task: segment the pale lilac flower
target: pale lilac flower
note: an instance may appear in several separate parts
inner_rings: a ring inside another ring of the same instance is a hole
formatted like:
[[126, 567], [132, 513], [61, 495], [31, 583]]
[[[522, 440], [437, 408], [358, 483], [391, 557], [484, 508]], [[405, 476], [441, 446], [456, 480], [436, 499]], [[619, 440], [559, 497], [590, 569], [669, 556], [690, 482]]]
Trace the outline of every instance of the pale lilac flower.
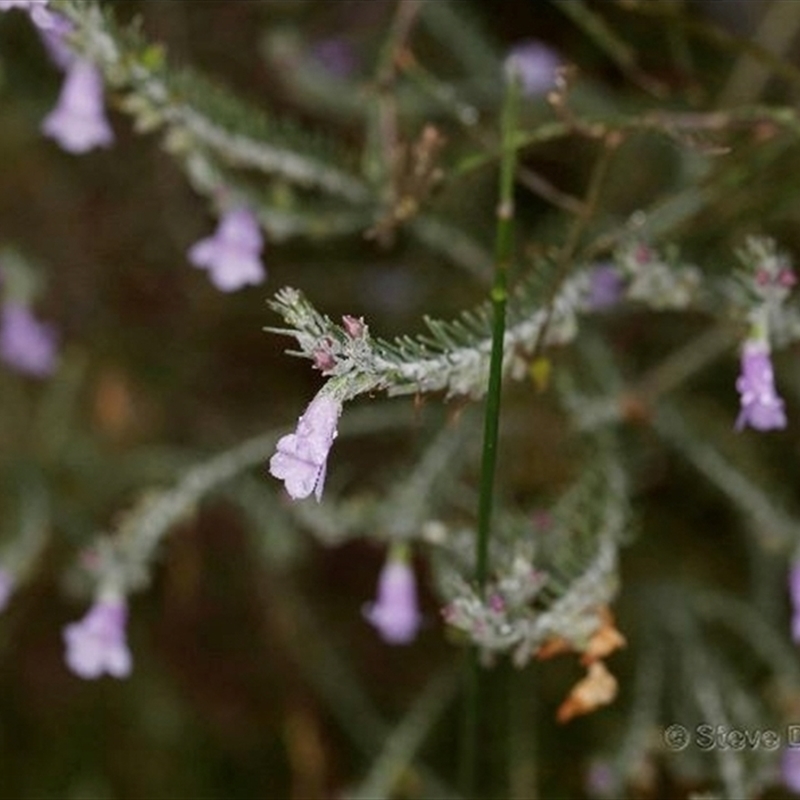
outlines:
[[237, 207], [224, 214], [214, 234], [195, 243], [189, 250], [188, 258], [196, 267], [208, 269], [211, 282], [222, 291], [234, 291], [248, 284], [260, 284], [266, 279], [266, 272], [260, 257], [263, 246], [263, 239], [256, 216], [246, 207]]
[[106, 673], [114, 677], [121, 678], [127, 677], [131, 673], [132, 659], [126, 640], [125, 630], [127, 618], [127, 606], [122, 598], [102, 598], [97, 600], [81, 620], [66, 626], [63, 631], [63, 637], [66, 647], [65, 660], [71, 671], [83, 679], [95, 679]]
[[792, 637], [795, 642], [800, 643], [800, 561], [796, 561], [790, 566], [789, 579], [789, 591], [792, 609]]
[[537, 40], [528, 40], [515, 45], [509, 52], [504, 63], [504, 70], [506, 78], [509, 82], [516, 74], [520, 80], [522, 91], [525, 95], [532, 97], [544, 95], [555, 87], [557, 71], [562, 62], [557, 53], [547, 45]]
[[741, 359], [741, 372], [736, 382], [736, 388], [740, 394], [741, 408], [735, 427], [740, 431], [746, 424], [757, 430], [783, 429], [787, 424], [784, 407], [784, 402], [777, 394], [774, 383], [774, 376], [768, 344], [750, 339], [743, 347]]
[[62, 148], [71, 153], [80, 154], [99, 146], [108, 147], [114, 140], [113, 132], [105, 116], [103, 100], [103, 82], [100, 72], [94, 64], [86, 60], [76, 59], [70, 65], [56, 106], [44, 120], [42, 124], [42, 132], [57, 141]]
[[783, 752], [781, 762], [781, 773], [784, 785], [793, 792], [800, 793], [800, 747], [794, 746], [787, 746]]
[[0, 567], [0, 611], [4, 610], [8, 603], [14, 588], [15, 580], [13, 574], [6, 569]]
[[47, 8], [48, 0], [0, 0], [0, 11], [4, 11], [16, 8], [27, 11], [33, 23], [41, 30], [46, 30], [52, 27], [55, 23], [56, 14]]
[[365, 608], [364, 616], [378, 631], [383, 640], [390, 644], [408, 644], [415, 638], [421, 624], [421, 616], [418, 608], [416, 584], [413, 568], [403, 559], [390, 558], [386, 562], [379, 576], [376, 601]]
[[615, 305], [620, 299], [623, 285], [619, 271], [611, 264], [598, 264], [591, 269], [588, 303], [590, 309], [599, 311]]
[[57, 336], [54, 325], [38, 321], [26, 306], [15, 303], [9, 303], [3, 308], [0, 323], [0, 356], [8, 365], [21, 372], [36, 377], [46, 377], [55, 370], [57, 358]]
[[337, 433], [337, 424], [342, 405], [327, 394], [317, 394], [300, 418], [295, 432], [281, 437], [276, 446], [276, 453], [271, 457], [269, 469], [273, 476], [284, 481], [286, 490], [293, 499], [307, 498], [313, 491], [319, 502], [323, 492], [328, 454]]

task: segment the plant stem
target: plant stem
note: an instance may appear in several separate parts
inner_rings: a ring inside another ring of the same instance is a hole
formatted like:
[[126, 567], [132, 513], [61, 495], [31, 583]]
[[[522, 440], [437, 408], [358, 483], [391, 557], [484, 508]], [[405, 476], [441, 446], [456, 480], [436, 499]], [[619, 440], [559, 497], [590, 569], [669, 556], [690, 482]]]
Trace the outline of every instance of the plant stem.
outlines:
[[488, 551], [496, 465], [500, 410], [505, 327], [508, 289], [508, 272], [512, 256], [514, 203], [513, 192], [516, 161], [516, 153], [510, 145], [516, 125], [519, 84], [514, 80], [509, 82], [502, 118], [502, 136], [503, 154], [500, 171], [498, 218], [496, 235], [494, 279], [490, 294], [493, 315], [492, 342], [485, 416], [479, 504], [476, 555], [476, 582], [482, 591], [485, 585], [488, 571]]
[[[493, 317], [491, 354], [485, 415], [476, 547], [476, 565], [475, 580], [481, 592], [485, 591], [488, 575], [488, 558], [498, 443], [508, 278], [513, 246], [513, 222], [514, 210], [513, 195], [516, 154], [512, 144], [516, 124], [519, 93], [519, 81], [515, 78], [508, 83], [501, 124], [502, 151], [503, 155], [500, 166], [499, 197], [497, 212], [494, 276], [490, 295]], [[465, 797], [475, 797], [476, 762], [480, 721], [480, 667], [477, 650], [471, 647], [468, 659], [463, 724], [460, 772], [460, 782]]]

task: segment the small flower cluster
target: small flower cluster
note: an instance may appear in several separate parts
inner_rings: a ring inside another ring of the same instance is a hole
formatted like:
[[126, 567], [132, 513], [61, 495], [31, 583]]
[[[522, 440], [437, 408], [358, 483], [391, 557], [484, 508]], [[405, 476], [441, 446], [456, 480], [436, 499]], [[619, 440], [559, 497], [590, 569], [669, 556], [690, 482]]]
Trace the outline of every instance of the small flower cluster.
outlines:
[[736, 252], [744, 267], [738, 274], [739, 281], [746, 293], [756, 300], [774, 307], [783, 303], [797, 282], [797, 278], [788, 256], [778, 251], [775, 242], [768, 237], [747, 237], [744, 247]]
[[740, 398], [741, 409], [735, 427], [740, 430], [747, 425], [759, 431], [782, 429], [787, 425], [784, 402], [777, 393], [770, 353], [771, 328], [796, 281], [796, 276], [786, 255], [778, 253], [772, 240], [752, 236], [738, 254], [745, 268], [738, 276], [744, 292], [750, 326], [750, 332], [741, 349], [741, 371], [736, 383]]
[[[489, 652], [514, 651], [513, 660], [516, 665], [522, 666], [529, 660], [531, 653], [545, 639], [545, 633], [538, 631], [533, 634], [534, 621], [540, 613], [531, 606], [548, 581], [547, 575], [521, 559], [515, 559], [514, 570], [500, 581], [491, 583], [487, 586], [484, 593], [479, 592], [458, 575], [450, 575], [448, 593], [454, 598], [442, 608], [442, 617], [447, 625], [465, 632], [474, 643]], [[531, 646], [532, 633], [536, 641], [535, 645]]]
[[289, 287], [285, 287], [277, 292], [271, 306], [285, 318], [291, 329], [270, 329], [274, 332], [291, 335], [295, 338], [303, 354], [327, 377], [342, 378], [346, 376], [362, 376], [376, 372], [377, 358], [374, 343], [370, 336], [369, 329], [363, 318], [345, 315], [341, 325], [336, 325], [326, 316], [319, 313], [299, 291]]
[[[628, 513], [624, 492], [624, 478], [615, 459], [602, 457], [607, 468], [601, 473], [596, 464], [586, 469], [579, 480], [563, 495], [550, 514], [538, 512], [533, 516], [507, 520], [496, 532], [494, 539], [497, 550], [492, 559], [496, 576], [480, 591], [470, 583], [471, 563], [464, 559], [457, 537], [447, 536], [446, 556], [436, 568], [440, 593], [449, 600], [443, 610], [444, 622], [464, 633], [490, 657], [495, 653], [507, 652], [516, 666], [524, 666], [533, 658], [542, 658], [541, 650], [547, 642], [560, 641], [576, 651], [585, 652], [604, 620], [595, 611], [607, 606], [616, 594], [618, 541], [626, 528]], [[591, 536], [596, 548], [580, 574], [567, 576], [563, 571], [563, 552], [572, 548], [571, 542]], [[584, 507], [591, 502], [596, 510], [598, 501], [603, 513], [587, 515]]]
[[359, 369], [359, 365], [364, 364], [371, 354], [368, 327], [365, 323], [363, 317], [357, 318], [346, 314], [342, 319], [341, 331], [346, 335], [324, 335], [316, 341], [312, 353], [313, 364], [324, 375], [330, 377], [340, 377], [354, 372]]
[[696, 299], [700, 284], [700, 273], [695, 266], [675, 264], [675, 259], [664, 260], [649, 244], [633, 239], [621, 245], [615, 254], [615, 261], [629, 281], [626, 293], [626, 299], [643, 302], [657, 310], [675, 309], [682, 310], [691, 305]]
[[[351, 388], [347, 378], [370, 353], [368, 329], [362, 318], [344, 315], [341, 327], [333, 326], [327, 318], [318, 317], [310, 313], [311, 331], [296, 334], [298, 340], [312, 359], [315, 366], [331, 379], [312, 401], [299, 419], [296, 431], [281, 438], [270, 461], [270, 474], [284, 482], [287, 491], [293, 499], [304, 499], [313, 492], [319, 502], [324, 488], [328, 455], [337, 433], [337, 426], [343, 402], [350, 397]], [[282, 302], [288, 303], [293, 314], [303, 315], [310, 307], [299, 294], [287, 289], [281, 293]], [[356, 380], [359, 390], [367, 389]]]

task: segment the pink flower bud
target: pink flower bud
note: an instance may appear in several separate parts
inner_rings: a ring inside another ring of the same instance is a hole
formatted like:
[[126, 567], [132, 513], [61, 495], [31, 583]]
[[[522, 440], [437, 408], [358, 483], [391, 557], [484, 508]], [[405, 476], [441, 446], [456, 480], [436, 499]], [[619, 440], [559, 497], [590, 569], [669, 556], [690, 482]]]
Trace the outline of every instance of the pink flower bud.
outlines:
[[358, 318], [348, 315], [342, 317], [343, 326], [350, 337], [354, 339], [360, 338], [364, 335], [366, 328], [363, 318], [364, 317]]
[[313, 361], [314, 367], [325, 373], [331, 370], [336, 364], [336, 360], [329, 350], [320, 348], [313, 352]]
[[789, 268], [784, 268], [779, 272], [777, 280], [780, 286], [788, 289], [794, 286], [798, 280], [794, 271]]
[[758, 268], [755, 273], [755, 279], [756, 283], [760, 286], [766, 286], [771, 280], [771, 276], [768, 270], [762, 268]]

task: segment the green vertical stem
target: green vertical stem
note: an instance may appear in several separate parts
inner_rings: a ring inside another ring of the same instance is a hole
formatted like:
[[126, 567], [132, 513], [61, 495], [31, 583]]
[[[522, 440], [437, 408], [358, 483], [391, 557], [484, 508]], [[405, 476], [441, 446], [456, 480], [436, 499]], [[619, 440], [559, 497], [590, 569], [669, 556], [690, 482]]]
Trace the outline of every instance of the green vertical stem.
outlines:
[[[519, 96], [519, 81], [515, 79], [508, 83], [501, 121], [502, 155], [500, 167], [499, 196], [497, 215], [494, 276], [490, 296], [493, 318], [491, 351], [485, 415], [476, 546], [476, 565], [475, 580], [482, 594], [487, 583], [490, 533], [497, 458], [508, 284], [508, 273], [512, 257], [514, 204], [513, 195], [516, 155], [513, 140], [517, 117]], [[469, 798], [476, 796], [475, 783], [480, 721], [480, 667], [477, 650], [473, 646], [468, 656], [459, 779], [463, 794]]]
[[512, 256], [514, 207], [513, 192], [516, 161], [516, 151], [513, 147], [513, 136], [516, 125], [519, 89], [518, 81], [510, 81], [502, 116], [502, 140], [503, 156], [501, 161], [495, 254], [494, 279], [490, 294], [493, 318], [491, 352], [485, 416], [480, 488], [476, 558], [476, 582], [481, 590], [485, 588], [488, 572], [488, 553], [497, 455], [506, 317], [508, 273]]

